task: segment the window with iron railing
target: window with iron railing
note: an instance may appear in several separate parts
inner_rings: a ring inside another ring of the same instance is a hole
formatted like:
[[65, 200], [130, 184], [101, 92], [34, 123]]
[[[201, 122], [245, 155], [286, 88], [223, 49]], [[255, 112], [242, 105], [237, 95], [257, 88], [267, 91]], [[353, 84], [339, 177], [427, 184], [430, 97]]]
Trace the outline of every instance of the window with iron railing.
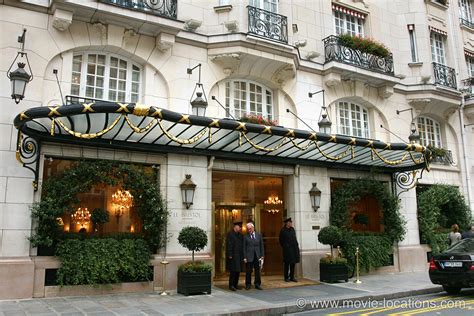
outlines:
[[288, 24], [287, 17], [282, 15], [278, 14], [278, 0], [251, 0], [248, 7], [247, 5], [248, 13], [248, 30], [249, 34], [253, 34], [261, 37], [280, 42], [288, 43]]
[[169, 18], [176, 20], [177, 18], [177, 0], [97, 0], [100, 2], [113, 5], [120, 7], [125, 8], [132, 10], [140, 11], [159, 16]]

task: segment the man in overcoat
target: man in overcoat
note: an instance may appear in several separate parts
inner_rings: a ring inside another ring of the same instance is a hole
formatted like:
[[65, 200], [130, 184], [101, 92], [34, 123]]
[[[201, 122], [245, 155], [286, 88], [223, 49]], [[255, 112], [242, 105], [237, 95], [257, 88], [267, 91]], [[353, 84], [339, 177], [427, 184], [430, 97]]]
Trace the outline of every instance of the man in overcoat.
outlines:
[[242, 271], [243, 251], [243, 236], [241, 233], [242, 222], [234, 222], [232, 231], [228, 232], [226, 243], [226, 259], [227, 268], [230, 272], [229, 281], [229, 290], [236, 291], [238, 287], [238, 283], [240, 272]]
[[292, 221], [291, 217], [284, 220], [285, 225], [281, 229], [279, 237], [279, 241], [283, 251], [284, 271], [284, 280], [287, 282], [297, 282], [294, 275], [295, 271], [295, 264], [300, 262], [300, 253], [295, 231], [292, 225]]
[[254, 285], [257, 290], [262, 290], [261, 285], [261, 278], [260, 273], [261, 265], [263, 261], [264, 257], [264, 251], [263, 238], [261, 234], [255, 231], [253, 223], [247, 223], [247, 234], [244, 238], [244, 261], [246, 264], [246, 280], [245, 282], [246, 286], [246, 290], [250, 289], [251, 283], [252, 270], [255, 270], [255, 274]]

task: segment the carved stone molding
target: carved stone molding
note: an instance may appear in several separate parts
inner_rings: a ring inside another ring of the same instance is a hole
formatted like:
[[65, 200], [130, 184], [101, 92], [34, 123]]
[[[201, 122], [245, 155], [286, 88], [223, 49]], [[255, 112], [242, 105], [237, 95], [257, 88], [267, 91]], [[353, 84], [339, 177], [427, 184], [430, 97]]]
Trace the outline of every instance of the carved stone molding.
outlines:
[[238, 67], [240, 63], [241, 58], [241, 54], [239, 53], [226, 53], [222, 54], [212, 55], [209, 57], [211, 61], [219, 65], [224, 69], [224, 73], [226, 76], [230, 76]]
[[237, 32], [238, 30], [238, 21], [234, 20], [230, 21], [223, 22], [226, 28], [229, 32]]
[[385, 99], [389, 98], [390, 97], [394, 94], [394, 90], [393, 86], [392, 86], [385, 85], [378, 88], [378, 92], [379, 96]]
[[324, 84], [328, 87], [334, 87], [340, 84], [341, 84], [341, 78], [340, 74], [334, 73], [330, 73], [327, 75], [325, 75], [323, 80]]
[[165, 51], [171, 48], [175, 43], [175, 36], [171, 34], [161, 32], [156, 38], [156, 44], [157, 48], [161, 51]]
[[72, 23], [73, 13], [71, 12], [59, 9], [55, 9], [53, 16], [53, 21], [52, 23], [53, 27], [60, 31], [66, 31]]
[[198, 28], [202, 25], [202, 21], [197, 20], [193, 19], [190, 19], [186, 21], [184, 26], [185, 30], [193, 32], [195, 32], [197, 28]]
[[122, 46], [126, 46], [130, 41], [131, 39], [137, 35], [137, 33], [132, 29], [127, 29], [129, 30], [125, 30], [122, 40]]
[[466, 106], [464, 109], [464, 113], [468, 118], [470, 121], [474, 121], [474, 105], [469, 105], [471, 106]]
[[294, 66], [295, 65], [292, 65], [288, 64], [281, 67], [273, 73], [272, 80], [280, 85], [281, 85], [288, 80], [293, 79], [296, 75], [296, 70]]
[[103, 45], [105, 45], [107, 42], [107, 25], [104, 24], [100, 22], [96, 22], [98, 23], [94, 23], [93, 26], [95, 28], [98, 30], [101, 36], [101, 40]]
[[429, 98], [415, 98], [411, 99], [408, 99], [408, 103], [414, 108], [417, 115], [415, 116], [418, 116], [427, 106], [432, 100]]

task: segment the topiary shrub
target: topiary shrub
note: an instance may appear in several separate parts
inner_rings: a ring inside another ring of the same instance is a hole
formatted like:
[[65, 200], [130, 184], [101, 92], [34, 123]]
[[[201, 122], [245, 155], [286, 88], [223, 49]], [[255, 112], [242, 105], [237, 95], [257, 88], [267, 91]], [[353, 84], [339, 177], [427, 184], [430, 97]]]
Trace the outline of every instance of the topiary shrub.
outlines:
[[338, 227], [334, 226], [326, 226], [321, 229], [318, 235], [318, 241], [323, 244], [328, 245], [330, 245], [331, 249], [331, 255], [332, 253], [333, 247], [337, 246], [341, 243], [343, 236], [341, 231]]
[[180, 232], [178, 238], [178, 242], [184, 247], [190, 251], [192, 251], [192, 262], [194, 262], [194, 252], [202, 250], [206, 246], [208, 241], [206, 232], [202, 228], [192, 226], [188, 226], [183, 228]]
[[432, 249], [432, 254], [437, 254], [445, 250], [448, 246], [447, 235], [452, 224], [457, 224], [461, 227], [468, 227], [470, 220], [470, 209], [461, 193], [457, 187], [440, 184], [430, 186], [418, 195], [418, 220], [421, 240], [429, 245]]
[[91, 216], [90, 219], [93, 224], [95, 229], [101, 224], [105, 224], [105, 223], [109, 222], [109, 214], [107, 210], [100, 208], [96, 208], [91, 212]]

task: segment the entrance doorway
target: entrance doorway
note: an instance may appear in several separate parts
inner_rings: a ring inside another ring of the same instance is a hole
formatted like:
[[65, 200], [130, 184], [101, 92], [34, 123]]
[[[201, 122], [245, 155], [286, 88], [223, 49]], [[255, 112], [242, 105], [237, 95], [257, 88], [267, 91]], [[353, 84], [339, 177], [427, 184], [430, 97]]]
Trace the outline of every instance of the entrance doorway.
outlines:
[[262, 275], [282, 274], [283, 267], [282, 252], [278, 239], [280, 230], [283, 225], [283, 219], [285, 215], [284, 186], [283, 177], [267, 176], [218, 172], [214, 172], [212, 179], [212, 200], [214, 219], [214, 248], [216, 277], [222, 277], [226, 275], [226, 237], [233, 227], [233, 222], [242, 221], [243, 225], [242, 233], [246, 234], [246, 224], [250, 222], [254, 223], [256, 230], [262, 234], [265, 251], [265, 261], [262, 271]]

